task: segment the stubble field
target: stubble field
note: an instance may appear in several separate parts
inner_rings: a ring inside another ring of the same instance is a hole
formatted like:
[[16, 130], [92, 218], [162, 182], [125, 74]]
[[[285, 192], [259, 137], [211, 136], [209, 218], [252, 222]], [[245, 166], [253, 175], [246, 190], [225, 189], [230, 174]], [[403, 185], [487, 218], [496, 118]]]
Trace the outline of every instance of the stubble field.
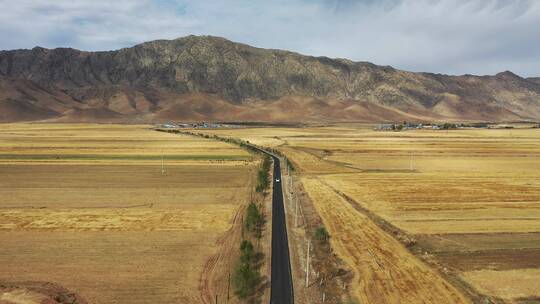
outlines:
[[352, 293], [365, 302], [374, 303], [441, 303], [446, 301], [436, 295], [447, 295], [446, 303], [467, 302], [471, 300], [484, 301], [486, 296], [496, 301], [511, 303], [531, 303], [539, 300], [540, 238], [540, 129], [493, 130], [481, 129], [451, 130], [411, 130], [399, 132], [379, 132], [355, 124], [329, 127], [309, 128], [261, 128], [215, 131], [219, 135], [237, 137], [279, 149], [293, 161], [296, 171], [332, 236], [332, 244], [338, 254], [356, 272]]
[[[223, 236], [231, 229], [236, 215], [249, 198], [251, 182], [256, 163], [250, 154], [230, 144], [199, 138], [153, 131], [147, 126], [93, 125], [87, 124], [15, 124], [0, 126], [0, 275], [0, 283], [49, 282], [62, 286], [80, 295], [90, 303], [201, 303], [201, 280], [207, 261], [220, 250]], [[163, 156], [165, 175], [161, 172]]]

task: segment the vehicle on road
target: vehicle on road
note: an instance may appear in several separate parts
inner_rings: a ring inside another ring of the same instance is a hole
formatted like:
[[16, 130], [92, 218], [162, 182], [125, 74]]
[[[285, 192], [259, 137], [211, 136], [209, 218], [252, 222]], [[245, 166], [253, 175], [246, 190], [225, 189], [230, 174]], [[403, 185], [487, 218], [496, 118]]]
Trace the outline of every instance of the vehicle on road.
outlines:
[[278, 178], [275, 179], [276, 182], [280, 182], [280, 179]]

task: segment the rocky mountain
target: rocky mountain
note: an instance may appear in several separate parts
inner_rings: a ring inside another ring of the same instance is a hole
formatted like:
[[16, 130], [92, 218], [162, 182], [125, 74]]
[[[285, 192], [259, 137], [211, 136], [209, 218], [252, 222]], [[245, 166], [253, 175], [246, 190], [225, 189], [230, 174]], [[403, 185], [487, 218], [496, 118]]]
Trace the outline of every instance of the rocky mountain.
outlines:
[[540, 77], [530, 77], [532, 78], [528, 78], [526, 79], [532, 82], [534, 82], [540, 84]]
[[364, 62], [306, 56], [287, 51], [262, 49], [232, 42], [222, 38], [205, 36], [191, 36], [172, 40], [158, 40], [115, 51], [99, 52], [88, 52], [65, 48], [0, 51], [0, 121], [82, 121], [145, 122], [179, 120], [314, 122], [327, 121], [362, 121], [369, 122], [407, 120], [480, 120], [485, 121], [540, 120], [540, 80], [532, 78], [526, 79], [509, 72], [503, 72], [493, 76], [453, 76], [425, 73], [414, 73]]

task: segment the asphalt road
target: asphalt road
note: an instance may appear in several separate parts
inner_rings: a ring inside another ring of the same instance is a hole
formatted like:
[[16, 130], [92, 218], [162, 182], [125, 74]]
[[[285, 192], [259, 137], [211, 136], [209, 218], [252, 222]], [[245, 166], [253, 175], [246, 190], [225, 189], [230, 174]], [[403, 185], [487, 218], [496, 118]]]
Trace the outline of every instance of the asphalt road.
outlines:
[[[290, 304], [294, 303], [293, 288], [292, 282], [288, 242], [285, 213], [284, 208], [282, 188], [282, 183], [279, 158], [272, 156], [274, 163], [274, 173], [272, 203], [272, 245], [271, 268], [271, 287], [270, 304]], [[281, 182], [276, 182], [277, 178]]]

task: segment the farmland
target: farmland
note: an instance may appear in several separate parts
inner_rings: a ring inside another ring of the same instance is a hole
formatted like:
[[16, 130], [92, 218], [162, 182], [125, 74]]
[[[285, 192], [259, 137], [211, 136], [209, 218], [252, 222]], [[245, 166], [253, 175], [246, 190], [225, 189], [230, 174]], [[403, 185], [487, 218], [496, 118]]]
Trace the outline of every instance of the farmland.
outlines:
[[277, 148], [290, 158], [296, 168], [295, 172], [330, 233], [332, 245], [336, 253], [355, 272], [349, 293], [363, 302], [374, 303], [445, 303], [483, 302], [488, 298], [495, 302], [512, 303], [532, 303], [539, 300], [540, 260], [540, 131], [536, 129], [516, 129], [494, 130], [483, 129], [441, 130], [410, 130], [399, 132], [378, 132], [360, 125], [345, 124], [329, 127], [295, 128], [258, 128], [211, 131], [218, 135], [242, 138], [254, 143]]
[[247, 152], [231, 144], [200, 138], [153, 131], [147, 126], [100, 125], [86, 124], [7, 124], [0, 126], [0, 245], [0, 284], [47, 282], [57, 284], [79, 295], [90, 303], [198, 303], [203, 301], [202, 277], [217, 277], [208, 273], [208, 260], [216, 261], [233, 227], [237, 215], [248, 201], [257, 160]]

